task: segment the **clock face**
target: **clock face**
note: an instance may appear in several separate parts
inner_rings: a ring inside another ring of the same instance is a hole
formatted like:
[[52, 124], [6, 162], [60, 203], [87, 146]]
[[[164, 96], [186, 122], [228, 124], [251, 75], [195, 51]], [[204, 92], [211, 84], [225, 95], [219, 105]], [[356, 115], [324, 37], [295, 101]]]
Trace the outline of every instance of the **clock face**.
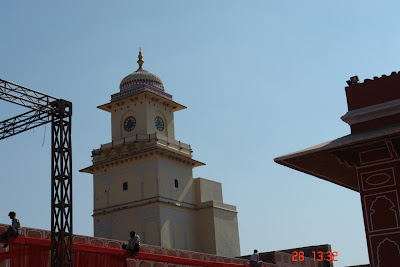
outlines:
[[156, 117], [155, 120], [155, 124], [156, 128], [160, 131], [163, 131], [164, 127], [164, 123], [162, 119], [160, 117]]
[[136, 121], [134, 117], [130, 116], [131, 117], [126, 118], [124, 124], [124, 129], [128, 132], [132, 131], [135, 127], [136, 125]]

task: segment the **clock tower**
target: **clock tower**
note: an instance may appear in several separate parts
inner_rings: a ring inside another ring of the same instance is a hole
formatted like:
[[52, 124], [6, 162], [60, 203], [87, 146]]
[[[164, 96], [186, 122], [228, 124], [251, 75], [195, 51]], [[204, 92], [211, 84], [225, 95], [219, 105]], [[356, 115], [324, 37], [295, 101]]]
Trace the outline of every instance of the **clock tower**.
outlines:
[[111, 113], [111, 122], [112, 142], [105, 144], [92, 151], [92, 165], [80, 171], [93, 174], [94, 206], [93, 216], [94, 222], [94, 236], [122, 240], [126, 240], [132, 230], [141, 236], [142, 243], [153, 245], [208, 253], [231, 257], [240, 256], [238, 225], [236, 207], [223, 203], [221, 183], [202, 178], [193, 179], [192, 169], [205, 164], [192, 158], [191, 145], [175, 140], [174, 127], [174, 112], [187, 108], [174, 101], [171, 95], [165, 92], [162, 80], [157, 76], [143, 69], [143, 58], [140, 50], [138, 62], [139, 68], [121, 81], [119, 92], [111, 96], [111, 101], [97, 108]]

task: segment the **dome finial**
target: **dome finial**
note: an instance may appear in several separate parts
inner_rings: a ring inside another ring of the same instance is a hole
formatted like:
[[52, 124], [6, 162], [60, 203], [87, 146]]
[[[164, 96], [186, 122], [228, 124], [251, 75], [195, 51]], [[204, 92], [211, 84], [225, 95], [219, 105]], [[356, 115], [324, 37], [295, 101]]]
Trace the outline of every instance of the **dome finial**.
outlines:
[[139, 64], [139, 69], [142, 69], [142, 66], [144, 62], [142, 59], [143, 58], [141, 50], [141, 47], [139, 47], [139, 53], [138, 58], [140, 59], [136, 62]]

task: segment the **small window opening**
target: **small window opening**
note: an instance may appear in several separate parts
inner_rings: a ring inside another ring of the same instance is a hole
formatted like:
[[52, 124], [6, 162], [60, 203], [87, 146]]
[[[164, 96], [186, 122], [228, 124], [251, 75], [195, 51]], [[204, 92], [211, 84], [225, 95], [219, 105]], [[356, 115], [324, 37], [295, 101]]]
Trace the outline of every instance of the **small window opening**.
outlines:
[[175, 187], [178, 188], [179, 184], [178, 186], [178, 181], [179, 180], [175, 179]]
[[128, 182], [124, 182], [123, 185], [123, 191], [129, 190], [128, 189]]

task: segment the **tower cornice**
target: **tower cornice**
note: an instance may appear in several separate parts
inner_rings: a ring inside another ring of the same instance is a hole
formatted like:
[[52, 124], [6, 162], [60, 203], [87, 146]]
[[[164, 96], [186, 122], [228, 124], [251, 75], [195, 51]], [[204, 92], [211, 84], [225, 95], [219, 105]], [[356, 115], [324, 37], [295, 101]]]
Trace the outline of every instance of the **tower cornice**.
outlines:
[[162, 204], [176, 207], [177, 206], [185, 209], [192, 210], [215, 209], [223, 210], [237, 214], [236, 206], [231, 205], [220, 202], [215, 201], [211, 201], [195, 204], [188, 203], [181, 201], [161, 196], [157, 196], [151, 198], [138, 200], [128, 203], [121, 204], [104, 208], [97, 209], [93, 211], [93, 217], [100, 216], [121, 211], [134, 208], [153, 205], [156, 204]]
[[112, 98], [110, 102], [96, 107], [102, 110], [110, 112], [112, 111], [113, 107], [124, 105], [129, 103], [133, 103], [142, 99], [150, 100], [161, 104], [172, 109], [172, 111], [177, 111], [182, 110], [187, 108], [187, 107], [178, 103], [167, 97], [149, 90], [147, 90], [149, 86], [145, 85], [136, 91], [126, 94], [123, 92], [117, 94], [122, 94], [117, 97]]
[[126, 151], [122, 155], [121, 151], [109, 156], [103, 159], [96, 162], [93, 159], [93, 165], [87, 167], [78, 171], [93, 174], [95, 170], [99, 170], [102, 169], [116, 166], [130, 162], [140, 160], [144, 158], [155, 156], [160, 156], [169, 158], [169, 159], [178, 161], [184, 164], [190, 165], [192, 168], [205, 165], [205, 163], [200, 162], [178, 152], [176, 152], [160, 147], [156, 145], [143, 150], [130, 153]]

